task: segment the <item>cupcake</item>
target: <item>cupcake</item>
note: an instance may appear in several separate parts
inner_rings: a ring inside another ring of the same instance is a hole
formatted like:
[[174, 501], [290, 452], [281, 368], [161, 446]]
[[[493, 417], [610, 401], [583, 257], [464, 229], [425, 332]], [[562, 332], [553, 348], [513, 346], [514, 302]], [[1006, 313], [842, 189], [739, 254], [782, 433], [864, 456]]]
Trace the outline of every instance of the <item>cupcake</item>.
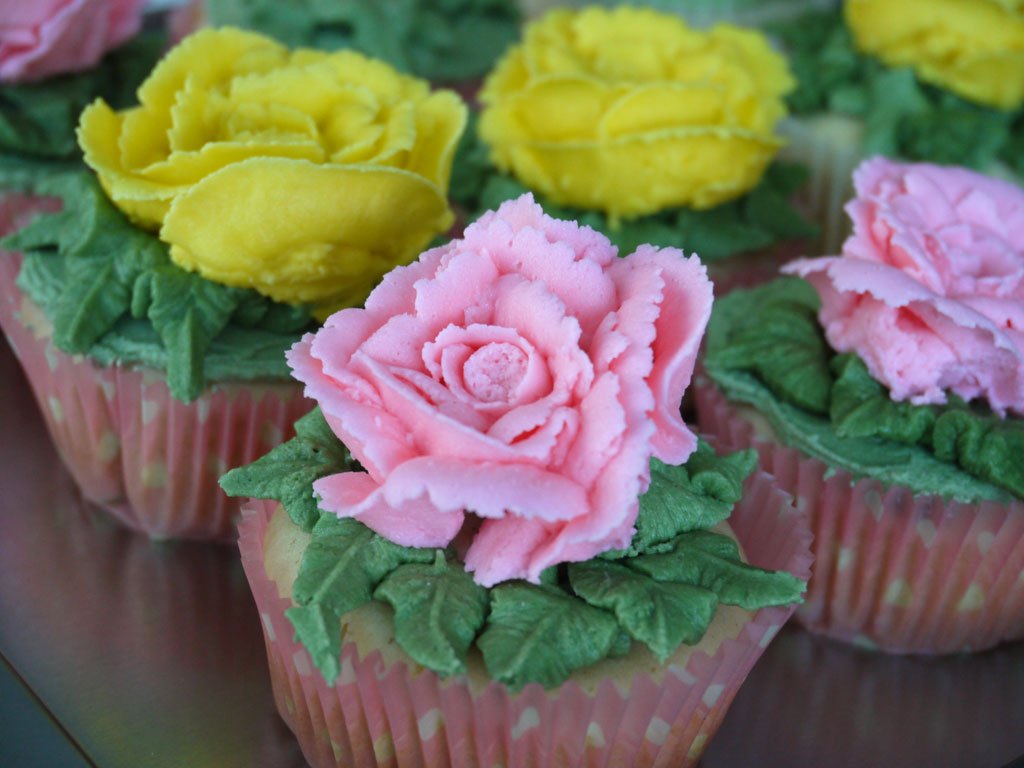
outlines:
[[62, 212], [38, 218], [5, 241], [4, 263], [0, 321], [20, 358], [63, 459], [86, 495], [130, 526], [157, 537], [232, 539], [236, 507], [218, 489], [217, 478], [232, 466], [250, 461], [289, 435], [293, 422], [311, 407], [290, 377], [282, 356], [304, 331], [336, 308], [361, 302], [375, 282], [394, 265], [409, 261], [453, 220], [445, 194], [454, 148], [466, 118], [462, 100], [355, 52], [290, 51], [266, 37], [231, 29], [208, 29], [187, 38], [161, 61], [139, 89], [140, 106], [119, 113], [99, 99], [82, 112], [78, 134], [86, 166], [35, 177], [32, 190], [62, 199]]
[[799, 620], [813, 631], [891, 652], [942, 653], [979, 650], [1024, 636], [1024, 342], [1019, 330], [1024, 306], [1024, 190], [963, 168], [897, 163], [877, 157], [862, 164], [853, 177], [858, 196], [847, 206], [854, 228], [840, 256], [800, 260], [783, 268], [793, 276], [725, 299], [717, 305], [709, 329], [704, 363], [707, 379], [696, 391], [700, 423], [724, 448], [756, 447], [764, 467], [811, 518], [816, 561], [805, 604], [798, 611]]
[[1024, 142], [1024, 13], [1018, 4], [991, 0], [845, 0], [842, 11], [818, 12], [774, 27], [789, 56], [799, 85], [787, 98], [794, 117], [781, 127], [790, 141], [783, 155], [811, 169], [810, 198], [824, 235], [824, 253], [835, 253], [848, 232], [841, 207], [851, 194], [850, 173], [862, 159], [875, 153], [908, 160], [960, 165], [1013, 179], [1021, 177]]
[[[757, 282], [803, 251], [802, 242], [816, 232], [790, 203], [805, 178], [801, 169], [773, 162], [783, 142], [774, 127], [785, 114], [783, 97], [794, 85], [786, 63], [759, 32], [722, 24], [708, 31], [691, 30], [680, 18], [648, 9], [624, 7], [613, 10], [593, 7], [582, 10], [555, 10], [526, 25], [521, 42], [508, 50], [486, 79], [479, 96], [482, 108], [476, 129], [468, 131], [456, 159], [452, 198], [469, 211], [486, 211], [529, 190], [553, 213], [605, 232], [624, 254], [647, 242], [700, 252], [720, 293], [729, 284]], [[651, 55], [637, 58], [637, 46], [649, 48]]]
[[480, 78], [489, 70], [500, 53], [517, 38], [522, 13], [515, 3], [508, 0], [411, 0], [398, 4], [371, 2], [316, 2], [312, 0], [284, 3], [273, 0], [206, 0], [206, 14], [211, 24], [228, 24], [269, 34], [288, 45], [330, 50], [349, 48], [386, 61], [401, 71], [456, 88], [467, 95], [475, 93]]
[[230, 494], [275, 500], [251, 502], [241, 524], [240, 549], [262, 619], [277, 707], [314, 766], [415, 765], [664, 764], [693, 766], [751, 666], [800, 598], [809, 562], [803, 518], [766, 475], [755, 472], [753, 452], [718, 456], [683, 424], [679, 412], [711, 305], [712, 288], [698, 259], [647, 245], [621, 260], [608, 240], [587, 227], [550, 218], [526, 195], [484, 216], [457, 239], [390, 273], [361, 308], [340, 311], [289, 351], [289, 364], [320, 407], [296, 424], [296, 437], [249, 466], [231, 471], [221, 482]]

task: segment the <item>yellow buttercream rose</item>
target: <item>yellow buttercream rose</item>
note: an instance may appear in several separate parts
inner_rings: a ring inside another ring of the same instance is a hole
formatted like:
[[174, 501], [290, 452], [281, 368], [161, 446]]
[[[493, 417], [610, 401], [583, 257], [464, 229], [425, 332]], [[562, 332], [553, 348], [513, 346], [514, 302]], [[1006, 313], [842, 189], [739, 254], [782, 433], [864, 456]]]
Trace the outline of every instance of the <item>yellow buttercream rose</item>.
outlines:
[[557, 10], [526, 26], [523, 42], [508, 51], [485, 82], [480, 98], [484, 106], [479, 128], [481, 138], [489, 145], [493, 163], [557, 203], [607, 212], [612, 217], [634, 217], [676, 206], [708, 208], [739, 196], [756, 185], [781, 144], [773, 129], [786, 110], [781, 97], [795, 85], [784, 59], [775, 53], [761, 34], [722, 24], [706, 32], [688, 28], [679, 18], [645, 9], [621, 7], [611, 11], [593, 7], [581, 11]]
[[99, 100], [82, 113], [78, 141], [114, 203], [141, 225], [158, 230], [174, 262], [209, 279], [233, 286], [251, 287], [277, 301], [312, 305], [319, 314], [361, 301], [384, 272], [415, 257], [433, 237], [453, 222], [446, 195], [454, 150], [466, 120], [466, 107], [453, 92], [430, 92], [428, 84], [354, 52], [290, 51], [267, 37], [227, 28], [198, 31], [170, 52], [139, 89], [140, 106], [117, 113]]
[[846, 0], [844, 16], [857, 44], [862, 51], [876, 56], [889, 66], [911, 66], [921, 79], [949, 90], [971, 101], [1004, 109], [1015, 109], [1024, 105], [1024, 2], [1020, 0]]

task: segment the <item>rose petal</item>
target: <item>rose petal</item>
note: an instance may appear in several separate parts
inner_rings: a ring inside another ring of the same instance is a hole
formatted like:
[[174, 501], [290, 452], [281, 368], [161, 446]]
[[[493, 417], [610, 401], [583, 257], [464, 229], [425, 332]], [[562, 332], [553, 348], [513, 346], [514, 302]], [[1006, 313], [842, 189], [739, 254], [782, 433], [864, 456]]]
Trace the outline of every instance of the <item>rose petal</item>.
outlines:
[[442, 511], [433, 506], [427, 498], [410, 499], [395, 507], [386, 501], [379, 485], [366, 473], [348, 472], [326, 476], [314, 482], [313, 491], [319, 498], [320, 507], [341, 517], [353, 517], [386, 539], [402, 546], [423, 548], [447, 546], [459, 531], [464, 521], [464, 514], [460, 511]]
[[667, 463], [676, 464], [684, 462], [696, 447], [696, 437], [682, 421], [680, 410], [682, 397], [691, 380], [696, 358], [711, 311], [713, 288], [706, 274], [706, 269], [696, 257], [685, 258], [677, 249], [657, 249], [652, 246], [641, 246], [631, 258], [639, 267], [656, 267], [664, 283], [663, 296], [655, 325], [655, 338], [653, 342], [654, 365], [647, 380], [654, 397], [654, 410], [651, 416], [657, 429], [651, 443], [655, 456]]
[[475, 581], [485, 587], [490, 587], [500, 582], [512, 579], [525, 579], [538, 584], [541, 569], [537, 569], [531, 562], [531, 556], [552, 534], [558, 527], [541, 521], [512, 516], [484, 521], [465, 556], [465, 569], [474, 574]]
[[381, 486], [382, 497], [394, 507], [426, 495], [434, 506], [443, 511], [469, 511], [481, 517], [498, 519], [510, 515], [550, 522], [586, 515], [589, 509], [585, 490], [570, 479], [545, 469], [524, 464], [502, 464], [433, 456], [421, 456], [405, 462], [390, 473]]

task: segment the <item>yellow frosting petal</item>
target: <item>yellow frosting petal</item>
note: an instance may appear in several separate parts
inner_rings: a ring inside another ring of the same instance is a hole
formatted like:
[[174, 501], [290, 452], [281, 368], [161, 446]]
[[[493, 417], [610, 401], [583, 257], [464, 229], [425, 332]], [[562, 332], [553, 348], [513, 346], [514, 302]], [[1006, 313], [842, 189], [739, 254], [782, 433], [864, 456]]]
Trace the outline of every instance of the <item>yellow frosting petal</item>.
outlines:
[[452, 216], [440, 188], [417, 174], [399, 169], [361, 165], [340, 166], [277, 158], [254, 158], [225, 166], [175, 198], [161, 231], [161, 237], [172, 244], [171, 257], [177, 264], [212, 280], [234, 286], [250, 287], [280, 302], [311, 304], [326, 312], [362, 300], [378, 278], [395, 266], [412, 260], [437, 232], [450, 227]]

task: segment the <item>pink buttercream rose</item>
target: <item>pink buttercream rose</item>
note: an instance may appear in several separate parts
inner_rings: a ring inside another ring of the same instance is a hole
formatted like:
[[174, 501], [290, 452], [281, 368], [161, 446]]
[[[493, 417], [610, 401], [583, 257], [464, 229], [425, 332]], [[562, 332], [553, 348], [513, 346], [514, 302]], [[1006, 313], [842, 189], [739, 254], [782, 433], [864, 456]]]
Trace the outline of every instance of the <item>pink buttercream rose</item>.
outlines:
[[858, 353], [875, 378], [890, 389], [892, 398], [920, 403], [945, 403], [947, 391], [967, 400], [983, 396], [995, 412], [1024, 414], [1024, 191], [1012, 184], [960, 168], [892, 162], [881, 157], [865, 161], [853, 175], [857, 197], [846, 206], [855, 228], [844, 244], [842, 256], [800, 260], [785, 266], [784, 271], [808, 278], [823, 299], [820, 317], [830, 344], [838, 351]]
[[712, 305], [712, 288], [701, 262], [674, 249], [643, 246], [623, 260], [604, 236], [576, 223], [549, 218], [528, 194], [486, 214], [466, 230], [464, 238], [424, 253], [413, 264], [393, 270], [367, 299], [365, 309], [345, 309], [333, 315], [316, 335], [307, 335], [289, 352], [288, 361], [335, 431], [367, 471], [330, 475], [313, 484], [323, 509], [357, 519], [391, 541], [412, 547], [445, 547], [465, 527], [465, 564], [483, 586], [518, 577], [536, 581], [544, 568], [560, 562], [586, 560], [607, 549], [627, 546], [633, 535], [639, 497], [648, 488], [650, 456], [675, 464], [686, 461], [697, 443], [678, 412]]
[[0, 5], [0, 81], [30, 81], [64, 73], [80, 71], [95, 65], [105, 53], [134, 35], [140, 28], [144, 0], [4, 0]]

